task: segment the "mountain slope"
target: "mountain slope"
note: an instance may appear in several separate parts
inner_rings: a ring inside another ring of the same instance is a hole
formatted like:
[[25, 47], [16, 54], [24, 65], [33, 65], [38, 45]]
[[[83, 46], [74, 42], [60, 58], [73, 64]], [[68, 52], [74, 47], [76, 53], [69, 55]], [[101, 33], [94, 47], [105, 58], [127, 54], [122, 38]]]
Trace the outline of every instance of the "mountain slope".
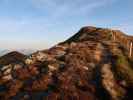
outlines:
[[[25, 60], [25, 66], [12, 70], [8, 75], [10, 74], [10, 78], [8, 79], [4, 73], [8, 70], [3, 71], [1, 75], [0, 88], [0, 96], [2, 100], [11, 99], [16, 100], [20, 99], [33, 100], [31, 99], [40, 100], [45, 100], [43, 99], [50, 100], [132, 100], [133, 96], [132, 97], [133, 87], [133, 76], [132, 61], [128, 56], [128, 52], [123, 45], [119, 42], [113, 40], [111, 32], [118, 32], [114, 30], [92, 27], [84, 27], [77, 33], [69, 39], [47, 50], [40, 51], [33, 54]], [[6, 77], [6, 81], [5, 78]]]

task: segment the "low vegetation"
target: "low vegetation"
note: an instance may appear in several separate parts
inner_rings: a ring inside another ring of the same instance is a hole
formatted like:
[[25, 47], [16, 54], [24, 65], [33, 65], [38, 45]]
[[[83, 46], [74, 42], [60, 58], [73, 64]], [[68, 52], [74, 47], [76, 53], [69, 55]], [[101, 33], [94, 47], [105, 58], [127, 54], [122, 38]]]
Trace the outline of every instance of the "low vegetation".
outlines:
[[111, 37], [112, 37], [109, 29], [105, 29], [93, 27], [83, 27], [77, 34], [73, 36], [69, 39], [47, 50], [39, 51], [27, 57], [27, 56], [17, 53], [10, 53], [0, 58], [0, 66], [1, 64], [0, 73], [0, 100], [132, 100], [133, 96], [133, 66], [132, 68], [133, 63], [131, 59], [128, 58], [127, 51], [123, 51], [120, 47], [120, 43], [118, 42], [112, 41]]

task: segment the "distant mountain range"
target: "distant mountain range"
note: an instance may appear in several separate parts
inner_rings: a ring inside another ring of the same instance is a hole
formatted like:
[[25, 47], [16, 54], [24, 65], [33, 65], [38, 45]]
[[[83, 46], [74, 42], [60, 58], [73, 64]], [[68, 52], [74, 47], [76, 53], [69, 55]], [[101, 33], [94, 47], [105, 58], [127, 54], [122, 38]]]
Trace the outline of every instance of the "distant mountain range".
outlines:
[[24, 55], [28, 55], [33, 53], [34, 52], [38, 50], [32, 49], [18, 49], [14, 50], [4, 49], [0, 49], [0, 56], [2, 56], [13, 51], [17, 51], [24, 54]]

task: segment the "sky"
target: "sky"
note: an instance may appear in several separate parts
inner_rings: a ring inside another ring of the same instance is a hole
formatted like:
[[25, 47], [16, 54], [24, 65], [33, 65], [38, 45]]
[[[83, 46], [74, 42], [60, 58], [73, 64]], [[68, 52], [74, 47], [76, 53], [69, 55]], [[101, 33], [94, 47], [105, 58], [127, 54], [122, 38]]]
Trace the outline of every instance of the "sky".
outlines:
[[16, 49], [20, 48], [27, 49], [45, 49], [50, 47], [56, 44], [61, 41], [65, 40], [76, 33], [81, 27], [86, 26], [94, 26], [107, 28], [118, 29], [130, 35], [133, 35], [133, 12], [132, 14], [133, 6], [133, 0], [0, 0], [0, 49]]

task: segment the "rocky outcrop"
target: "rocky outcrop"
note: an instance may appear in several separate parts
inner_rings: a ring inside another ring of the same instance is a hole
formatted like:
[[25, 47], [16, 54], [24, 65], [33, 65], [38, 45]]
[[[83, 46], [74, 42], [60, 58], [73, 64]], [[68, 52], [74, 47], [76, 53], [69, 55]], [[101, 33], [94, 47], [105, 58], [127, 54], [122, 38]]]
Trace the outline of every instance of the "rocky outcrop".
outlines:
[[131, 59], [133, 56], [133, 36], [129, 36], [118, 30], [113, 31], [111, 32], [112, 36], [112, 38], [114, 41], [118, 41], [122, 46], [126, 48], [129, 53], [128, 54], [128, 55]]

